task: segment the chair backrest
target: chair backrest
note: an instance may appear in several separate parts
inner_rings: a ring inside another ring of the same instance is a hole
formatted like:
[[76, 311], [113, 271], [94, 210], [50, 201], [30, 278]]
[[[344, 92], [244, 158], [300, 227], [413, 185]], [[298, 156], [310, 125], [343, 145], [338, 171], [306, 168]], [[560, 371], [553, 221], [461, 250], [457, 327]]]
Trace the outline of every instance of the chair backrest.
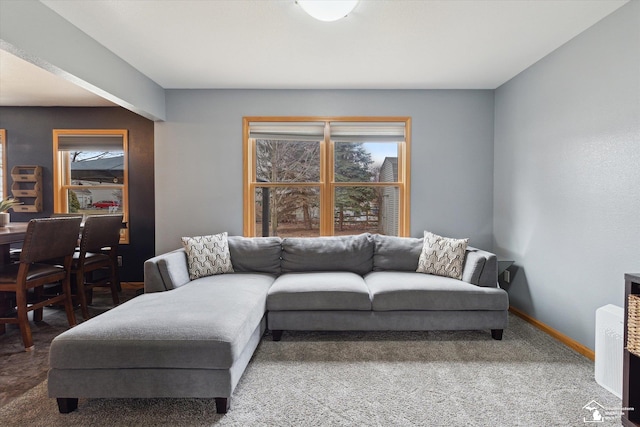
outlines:
[[20, 263], [30, 263], [59, 258], [63, 258], [74, 253], [80, 229], [82, 219], [81, 215], [76, 217], [31, 219], [28, 224], [20, 258]]
[[75, 217], [79, 216], [84, 218], [84, 215], [81, 213], [52, 213], [51, 216], [52, 218], [67, 217]]
[[102, 248], [107, 247], [116, 248], [119, 242], [123, 216], [121, 213], [117, 215], [93, 215], [87, 216], [82, 233], [80, 248], [81, 256], [87, 252], [100, 252]]

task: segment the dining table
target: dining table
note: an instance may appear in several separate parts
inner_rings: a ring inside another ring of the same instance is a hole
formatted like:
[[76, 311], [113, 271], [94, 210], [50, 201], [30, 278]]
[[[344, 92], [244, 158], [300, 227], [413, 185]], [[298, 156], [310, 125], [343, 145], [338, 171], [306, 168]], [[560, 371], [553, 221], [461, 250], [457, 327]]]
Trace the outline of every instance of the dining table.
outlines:
[[10, 252], [11, 244], [16, 243], [22, 243], [25, 237], [28, 224], [28, 222], [12, 222], [0, 228], [0, 264], [6, 264], [10, 262]]
[[[10, 256], [11, 243], [22, 243], [25, 237], [28, 224], [27, 222], [12, 222], [0, 228], [0, 265], [11, 263]], [[6, 293], [0, 292], [0, 316], [7, 315], [13, 310], [13, 299], [9, 297]], [[3, 323], [0, 327], [0, 334], [5, 333], [5, 326]]]

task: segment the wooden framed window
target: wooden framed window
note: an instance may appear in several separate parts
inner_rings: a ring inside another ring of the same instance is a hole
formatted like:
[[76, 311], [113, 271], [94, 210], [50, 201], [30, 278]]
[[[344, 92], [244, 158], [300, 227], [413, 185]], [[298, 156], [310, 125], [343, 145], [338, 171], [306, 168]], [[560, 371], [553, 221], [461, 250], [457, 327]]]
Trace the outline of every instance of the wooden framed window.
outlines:
[[4, 129], [0, 129], [0, 200], [1, 200], [9, 196], [6, 185], [6, 130]]
[[356, 234], [367, 232], [399, 236], [409, 236], [410, 158], [410, 117], [245, 117], [243, 121], [244, 229], [244, 236], [318, 236]]
[[[54, 163], [53, 167], [54, 183], [54, 213], [76, 213], [84, 215], [96, 215], [122, 212], [124, 225], [128, 224], [128, 131], [120, 129], [53, 129], [53, 143]], [[128, 227], [122, 227], [120, 243], [129, 243]]]

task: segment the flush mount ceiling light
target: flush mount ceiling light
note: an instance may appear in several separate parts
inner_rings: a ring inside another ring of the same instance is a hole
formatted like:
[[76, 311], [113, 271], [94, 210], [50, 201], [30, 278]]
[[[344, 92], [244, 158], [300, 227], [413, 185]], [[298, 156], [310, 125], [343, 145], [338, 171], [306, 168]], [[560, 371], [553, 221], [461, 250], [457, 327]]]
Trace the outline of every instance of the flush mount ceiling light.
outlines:
[[329, 22], [338, 20], [348, 15], [356, 6], [359, 0], [297, 0], [296, 3], [300, 5], [304, 11], [314, 18], [322, 21]]

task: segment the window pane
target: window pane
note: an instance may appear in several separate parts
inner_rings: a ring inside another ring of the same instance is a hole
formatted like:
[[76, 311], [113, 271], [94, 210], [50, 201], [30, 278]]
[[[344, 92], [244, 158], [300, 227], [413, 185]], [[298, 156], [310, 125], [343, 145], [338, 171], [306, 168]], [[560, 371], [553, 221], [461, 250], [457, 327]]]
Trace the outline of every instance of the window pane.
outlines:
[[85, 215], [91, 215], [115, 213], [123, 213], [122, 194], [122, 189], [106, 188], [102, 189], [98, 187], [68, 190], [68, 203], [67, 212], [72, 213], [81, 213]]
[[320, 143], [315, 141], [304, 141], [274, 140], [258, 139], [256, 143], [256, 176], [258, 182], [320, 182]]
[[379, 216], [379, 233], [392, 236], [399, 236], [399, 195], [400, 195], [398, 187], [387, 186], [387, 187], [377, 188], [380, 193]]
[[367, 232], [375, 233], [379, 233], [379, 208], [381, 193], [379, 189], [374, 187], [357, 186], [359, 187], [336, 187], [335, 192], [334, 235], [355, 234]]
[[[398, 143], [354, 142], [335, 142], [335, 182], [398, 182], [397, 171]], [[382, 168], [384, 164], [385, 174], [382, 174]]]
[[77, 185], [111, 185], [124, 183], [124, 153], [121, 149], [120, 151], [75, 151], [69, 153], [71, 169], [71, 182], [66, 184]]
[[[128, 165], [126, 161], [128, 146], [127, 129], [54, 129], [54, 202], [54, 214], [63, 214], [101, 215], [113, 213], [122, 214], [124, 222], [128, 222], [128, 196], [127, 187]], [[120, 243], [129, 243], [129, 229], [122, 229]]]
[[[378, 182], [398, 182], [398, 165], [397, 144], [375, 144], [378, 145], [394, 145], [395, 152], [393, 155], [389, 155], [379, 156], [380, 161], [376, 160], [375, 165], [376, 177]], [[390, 150], [386, 154], [391, 154]]]
[[256, 236], [304, 237], [319, 236], [319, 220], [320, 210], [319, 187], [295, 187], [277, 188], [261, 187], [256, 189], [255, 196], [255, 212]]

